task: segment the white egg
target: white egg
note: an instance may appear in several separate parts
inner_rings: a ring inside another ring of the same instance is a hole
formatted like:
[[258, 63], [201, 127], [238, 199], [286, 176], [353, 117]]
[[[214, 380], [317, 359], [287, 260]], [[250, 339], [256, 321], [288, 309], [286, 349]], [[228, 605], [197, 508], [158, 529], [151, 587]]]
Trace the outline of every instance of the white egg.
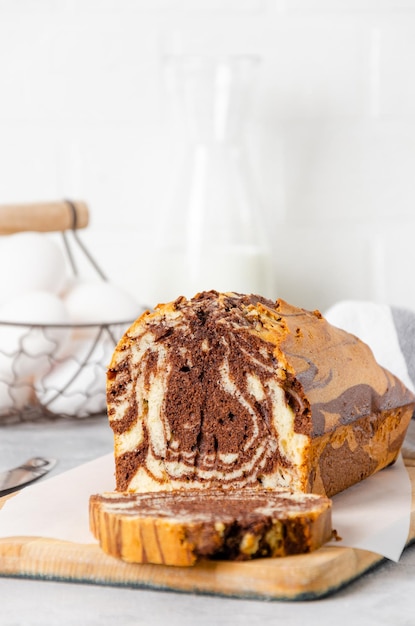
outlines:
[[30, 290], [10, 300], [0, 307], [0, 322], [17, 322], [29, 324], [64, 324], [70, 322], [70, 317], [63, 301], [57, 296], [43, 290]]
[[85, 324], [89, 323], [98, 324], [102, 324], [126, 321], [132, 321], [136, 319], [140, 313], [142, 308], [131, 295], [119, 287], [107, 281], [80, 281], [72, 285], [64, 296], [63, 299], [68, 311], [70, 318], [74, 323]]
[[[22, 378], [37, 373], [46, 371], [50, 368], [52, 359], [59, 355], [69, 340], [71, 331], [68, 314], [62, 301], [56, 296], [47, 292], [39, 291], [33, 291], [12, 299], [0, 307], [0, 372]], [[53, 324], [64, 325], [54, 327]]]
[[71, 354], [58, 361], [49, 373], [43, 376], [37, 376], [34, 385], [39, 402], [52, 413], [80, 417], [85, 417], [92, 414], [105, 412], [106, 406], [106, 368], [115, 347], [112, 341], [98, 332], [94, 340], [73, 340], [67, 350]]
[[0, 265], [2, 269], [0, 277], [0, 303], [4, 302], [27, 291], [42, 290], [55, 294], [61, 291], [65, 283], [67, 275], [67, 264], [64, 252], [55, 240], [50, 238], [45, 233], [23, 232], [0, 237]]

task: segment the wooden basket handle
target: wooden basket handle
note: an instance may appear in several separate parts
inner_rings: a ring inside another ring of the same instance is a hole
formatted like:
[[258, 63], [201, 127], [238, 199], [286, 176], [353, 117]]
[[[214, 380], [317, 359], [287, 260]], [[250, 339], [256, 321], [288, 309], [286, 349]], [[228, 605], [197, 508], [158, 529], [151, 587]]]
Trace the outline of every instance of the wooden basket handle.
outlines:
[[37, 203], [8, 205], [0, 205], [0, 234], [3, 235], [26, 231], [50, 232], [84, 228], [88, 225], [89, 219], [89, 214], [87, 204], [81, 201], [63, 201]]

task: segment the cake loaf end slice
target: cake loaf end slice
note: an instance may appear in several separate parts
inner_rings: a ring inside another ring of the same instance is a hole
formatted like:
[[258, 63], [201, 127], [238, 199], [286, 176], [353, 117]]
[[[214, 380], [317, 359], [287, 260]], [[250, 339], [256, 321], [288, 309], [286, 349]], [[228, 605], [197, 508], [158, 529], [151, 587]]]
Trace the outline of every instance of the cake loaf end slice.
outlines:
[[201, 494], [199, 490], [185, 490], [173, 492], [133, 493], [109, 492], [90, 496], [90, 521], [91, 531], [98, 540], [104, 552], [128, 562], [160, 564], [178, 566], [192, 566], [201, 558], [241, 561], [264, 557], [279, 557], [310, 552], [317, 549], [332, 537], [331, 502], [327, 497], [310, 494], [295, 493], [283, 490], [269, 491], [246, 488], [242, 490], [210, 490]]

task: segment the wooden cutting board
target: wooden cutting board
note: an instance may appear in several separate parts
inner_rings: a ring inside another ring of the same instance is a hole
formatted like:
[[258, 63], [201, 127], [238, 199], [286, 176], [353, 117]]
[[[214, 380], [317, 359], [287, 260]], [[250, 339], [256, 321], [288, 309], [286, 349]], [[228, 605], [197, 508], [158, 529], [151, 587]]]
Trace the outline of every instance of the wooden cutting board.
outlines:
[[[192, 567], [186, 568], [146, 564], [142, 565], [124, 563], [103, 553], [97, 545], [89, 544], [85, 545], [40, 538], [17, 538], [0, 539], [0, 576], [19, 577], [89, 583], [114, 586], [141, 587], [247, 598], [282, 600], [299, 600], [316, 599], [329, 595], [362, 575], [384, 560], [382, 556], [368, 551], [344, 547], [331, 543], [310, 554], [274, 559], [260, 559], [242, 563], [211, 561], [203, 561]], [[411, 519], [408, 544], [415, 540], [415, 461], [405, 460], [412, 484], [412, 498]]]

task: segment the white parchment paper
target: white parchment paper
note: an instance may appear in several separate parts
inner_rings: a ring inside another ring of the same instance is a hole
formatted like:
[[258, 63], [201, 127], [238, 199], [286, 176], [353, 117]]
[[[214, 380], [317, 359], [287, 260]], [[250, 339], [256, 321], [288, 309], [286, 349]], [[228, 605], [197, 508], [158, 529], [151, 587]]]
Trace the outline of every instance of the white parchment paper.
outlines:
[[81, 543], [96, 542], [89, 530], [89, 498], [91, 494], [115, 490], [114, 465], [114, 454], [106, 455], [51, 478], [43, 480], [27, 487], [6, 501], [0, 512], [0, 537], [21, 536], [47, 537]]
[[[89, 530], [88, 505], [90, 495], [115, 489], [113, 453], [111, 453], [57, 476], [44, 480], [24, 489], [6, 502], [0, 512], [0, 537], [30, 536], [44, 537], [81, 543], [97, 543]], [[397, 562], [405, 546], [409, 531], [411, 508], [411, 486], [407, 471], [400, 456], [395, 464], [347, 490], [333, 498], [333, 527], [343, 539], [335, 545], [366, 549]]]
[[338, 545], [364, 549], [380, 554], [394, 561], [398, 561], [407, 541], [410, 523], [412, 494], [411, 483], [401, 455], [394, 465], [381, 471], [341, 493], [333, 497], [333, 526], [342, 538]]

